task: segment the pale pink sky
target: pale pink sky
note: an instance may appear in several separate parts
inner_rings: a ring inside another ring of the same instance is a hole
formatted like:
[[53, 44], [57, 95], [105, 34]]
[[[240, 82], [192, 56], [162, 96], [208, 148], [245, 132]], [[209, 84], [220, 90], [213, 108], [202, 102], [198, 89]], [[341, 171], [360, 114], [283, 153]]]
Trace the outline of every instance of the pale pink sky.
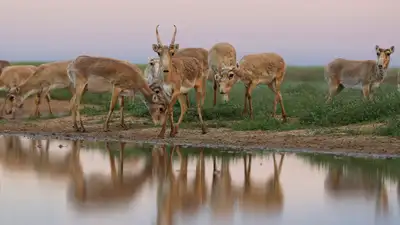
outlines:
[[170, 42], [174, 24], [178, 26], [177, 42], [182, 47], [203, 47], [209, 49], [215, 42], [226, 41], [231, 43], [236, 47], [239, 58], [248, 53], [267, 52], [273, 51], [281, 54], [290, 65], [315, 65], [324, 64], [336, 57], [342, 57], [354, 59], [375, 59], [374, 46], [378, 44], [387, 47], [394, 45], [397, 49], [392, 58], [392, 65], [400, 65], [400, 31], [399, 27], [400, 15], [398, 11], [400, 4], [399, 0], [278, 0], [274, 1], [264, 0], [203, 0], [199, 1], [177, 0], [153, 0], [147, 1], [115, 0], [111, 1], [99, 0], [2, 0], [0, 13], [1, 27], [0, 58], [14, 61], [19, 60], [53, 60], [70, 59], [80, 54], [98, 55], [130, 60], [139, 63], [146, 62], [148, 56], [154, 56], [150, 45], [155, 43], [155, 26], [160, 23], [160, 33], [164, 42]]

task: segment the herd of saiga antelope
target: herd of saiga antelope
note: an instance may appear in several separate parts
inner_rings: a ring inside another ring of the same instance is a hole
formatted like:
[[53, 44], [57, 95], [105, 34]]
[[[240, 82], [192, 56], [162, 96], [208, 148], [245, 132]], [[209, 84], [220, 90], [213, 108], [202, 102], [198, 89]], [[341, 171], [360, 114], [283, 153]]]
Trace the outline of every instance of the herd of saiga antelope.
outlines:
[[[243, 57], [239, 64], [236, 60], [236, 50], [230, 43], [217, 43], [208, 51], [202, 48], [193, 48], [179, 49], [179, 44], [175, 43], [177, 29], [174, 24], [175, 29], [170, 45], [163, 45], [157, 27], [156, 31], [157, 43], [152, 45], [153, 51], [158, 54], [159, 58], [150, 58], [144, 74], [137, 65], [117, 59], [82, 55], [73, 60], [47, 63], [39, 66], [26, 65], [12, 66], [5, 61], [6, 66], [3, 70], [0, 79], [1, 85], [8, 93], [0, 113], [14, 114], [17, 109], [22, 107], [24, 100], [32, 94], [36, 94], [36, 107], [34, 115], [39, 117], [39, 106], [41, 97], [45, 96], [51, 114], [49, 90], [68, 87], [73, 95], [70, 108], [72, 113], [73, 126], [76, 131], [85, 131], [79, 110], [82, 96], [87, 91], [94, 93], [112, 92], [110, 107], [103, 129], [107, 131], [110, 118], [119, 97], [121, 114], [120, 119], [121, 126], [125, 128], [123, 112], [124, 106], [124, 96], [133, 96], [138, 91], [142, 93], [154, 123], [163, 125], [158, 137], [164, 137], [168, 119], [171, 126], [170, 137], [176, 136], [178, 128], [188, 107], [187, 92], [194, 87], [196, 94], [197, 110], [203, 134], [207, 132], [202, 116], [202, 107], [205, 99], [207, 78], [214, 81], [214, 107], [216, 103], [216, 93], [218, 87], [225, 100], [229, 100], [228, 95], [232, 86], [240, 80], [246, 88], [243, 114], [249, 114], [253, 119], [252, 91], [258, 84], [266, 84], [275, 94], [273, 110], [273, 116], [275, 116], [277, 102], [281, 105], [283, 121], [287, 120], [280, 90], [286, 70], [286, 64], [283, 58], [275, 53], [268, 53], [250, 54]], [[325, 68], [325, 77], [329, 87], [328, 101], [346, 87], [351, 88], [361, 88], [365, 99], [371, 99], [373, 90], [380, 85], [386, 76], [394, 46], [387, 49], [380, 48], [377, 44], [376, 48], [377, 60], [350, 60], [338, 58], [330, 62]], [[173, 106], [177, 100], [180, 104], [181, 113], [177, 123], [173, 124]], [[77, 121], [77, 116], [79, 121], [79, 127]]]

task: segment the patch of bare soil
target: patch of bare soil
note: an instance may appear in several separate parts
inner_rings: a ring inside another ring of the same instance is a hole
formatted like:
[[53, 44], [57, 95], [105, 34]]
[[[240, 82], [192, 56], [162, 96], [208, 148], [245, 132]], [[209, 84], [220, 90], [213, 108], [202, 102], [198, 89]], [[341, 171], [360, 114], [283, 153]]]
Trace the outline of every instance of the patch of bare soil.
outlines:
[[[161, 128], [150, 125], [145, 125], [148, 120], [147, 118], [142, 118], [126, 117], [126, 122], [130, 128], [125, 130], [118, 126], [117, 111], [112, 122], [109, 132], [103, 132], [102, 128], [105, 116], [84, 116], [84, 122], [87, 132], [83, 133], [78, 133], [73, 130], [70, 116], [60, 118], [37, 120], [28, 120], [18, 119], [11, 121], [0, 123], [0, 131], [4, 133], [18, 133], [48, 135], [61, 138], [80, 138], [102, 140], [116, 140], [149, 141], [161, 143], [188, 144], [211, 146], [231, 146], [242, 149], [263, 148], [288, 148], [305, 149], [338, 152], [370, 153], [379, 154], [400, 154], [400, 138], [381, 137], [368, 135], [347, 135], [342, 133], [318, 134], [310, 130], [300, 130], [281, 132], [249, 131], [235, 131], [225, 128], [208, 128], [208, 134], [201, 134], [200, 128], [184, 129], [180, 129], [176, 137], [170, 139], [168, 130], [164, 139], [158, 139], [157, 136]], [[66, 112], [68, 108], [68, 101], [52, 101], [52, 107], [55, 112]], [[47, 106], [42, 104], [42, 112], [47, 112]], [[25, 107], [29, 110], [33, 110], [33, 107]]]

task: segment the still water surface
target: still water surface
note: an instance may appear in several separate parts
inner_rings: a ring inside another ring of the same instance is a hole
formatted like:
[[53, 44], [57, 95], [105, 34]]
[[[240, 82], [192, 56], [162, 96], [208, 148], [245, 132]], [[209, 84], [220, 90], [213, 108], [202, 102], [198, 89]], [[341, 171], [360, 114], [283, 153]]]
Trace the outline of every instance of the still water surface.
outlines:
[[263, 224], [304, 225], [314, 224], [337, 225], [400, 224], [400, 161], [396, 159], [389, 160], [341, 157], [314, 154], [248, 153], [234, 153], [220, 152], [215, 149], [197, 149], [160, 145], [154, 146], [131, 143], [101, 143], [59, 140], [33, 140], [16, 136], [0, 136], [0, 225], [44, 224], [61, 225], [111, 224], [204, 225], [232, 224], [237, 225]]

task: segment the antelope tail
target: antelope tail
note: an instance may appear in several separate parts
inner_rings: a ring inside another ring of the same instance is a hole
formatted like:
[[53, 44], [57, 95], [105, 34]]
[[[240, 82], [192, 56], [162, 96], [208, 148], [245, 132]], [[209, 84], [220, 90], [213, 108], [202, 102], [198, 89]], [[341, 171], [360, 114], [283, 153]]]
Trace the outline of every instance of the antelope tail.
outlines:
[[74, 88], [76, 88], [76, 75], [74, 71], [73, 70], [73, 65], [75, 61], [76, 60], [72, 61], [68, 66], [67, 69], [67, 73], [70, 80], [73, 85]]

